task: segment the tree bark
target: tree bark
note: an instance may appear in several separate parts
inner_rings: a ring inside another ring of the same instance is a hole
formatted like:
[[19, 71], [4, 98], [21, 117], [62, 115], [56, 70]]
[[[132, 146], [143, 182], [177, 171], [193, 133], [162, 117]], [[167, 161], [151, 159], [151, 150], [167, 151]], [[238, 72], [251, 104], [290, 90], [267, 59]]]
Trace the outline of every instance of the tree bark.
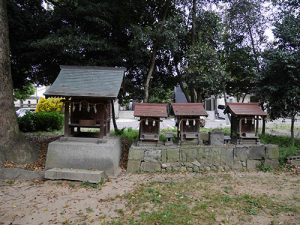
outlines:
[[[149, 100], [149, 93], [150, 81], [152, 77], [155, 66], [155, 60], [158, 49], [158, 44], [156, 40], [154, 40], [152, 52], [150, 60], [149, 71], [148, 71], [144, 86], [144, 102], [148, 102]], [[158, 28], [158, 32], [161, 32], [161, 29], [163, 29], [163, 25], [166, 19], [169, 7], [169, 5], [168, 5], [170, 1], [168, 0], [166, 0], [165, 5], [165, 7], [162, 14], [161, 24]]]
[[144, 86], [144, 102], [148, 102], [149, 100], [149, 91], [150, 81], [152, 77], [155, 65], [156, 51], [157, 53], [156, 46], [154, 46], [152, 51], [151, 56], [149, 70], [147, 74], [147, 75]]
[[196, 0], [193, 0], [192, 5], [192, 40], [191, 38], [192, 42], [192, 46], [195, 43], [196, 39], [196, 11], [197, 9]]
[[255, 58], [256, 64], [257, 72], [260, 72], [258, 57], [257, 52], [255, 46], [254, 38], [252, 32], [250, 25], [247, 23], [247, 26], [249, 34], [251, 41], [252, 50]]
[[33, 149], [26, 141], [19, 131], [15, 110], [13, 99], [13, 92], [11, 70], [10, 66], [9, 49], [8, 21], [7, 12], [7, 7], [6, 0], [1, 0], [0, 3], [0, 68], [0, 138], [0, 163], [6, 160], [13, 161], [19, 163], [24, 163], [31, 162], [37, 158], [37, 154], [35, 153]]
[[242, 98], [242, 103], [244, 103], [245, 98], [247, 94], [245, 93]]
[[295, 119], [295, 115], [296, 114], [292, 115], [291, 120], [291, 144], [293, 147], [295, 143], [294, 134], [294, 125]]
[[118, 133], [119, 131], [118, 127], [117, 127], [115, 115], [114, 104], [114, 100], [111, 100], [112, 114], [112, 120], [115, 132]]

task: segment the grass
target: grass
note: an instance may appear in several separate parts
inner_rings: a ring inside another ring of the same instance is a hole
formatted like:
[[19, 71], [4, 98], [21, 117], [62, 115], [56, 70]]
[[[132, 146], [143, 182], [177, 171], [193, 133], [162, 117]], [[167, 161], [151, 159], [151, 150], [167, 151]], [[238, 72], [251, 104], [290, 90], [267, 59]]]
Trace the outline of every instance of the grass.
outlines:
[[[234, 215], [238, 221], [243, 220], [248, 220], [248, 216], [255, 216], [266, 213], [273, 217], [283, 213], [297, 213], [299, 210], [296, 205], [290, 203], [281, 202], [271, 197], [264, 194], [255, 195], [247, 194], [237, 194], [238, 192], [229, 184], [233, 181], [229, 178], [221, 175], [223, 180], [221, 184], [225, 186], [219, 190], [215, 190], [211, 188], [216, 179], [208, 175], [200, 180], [195, 178], [183, 181], [159, 182], [154, 182], [142, 185], [133, 192], [126, 195], [127, 204], [126, 211], [122, 211], [122, 217], [116, 220], [112, 221], [112, 224], [167, 224], [217, 224], [217, 218], [227, 218]], [[220, 224], [223, 224], [223, 220]]]
[[104, 177], [103, 179], [102, 177], [101, 180], [97, 183], [93, 183], [86, 181], [87, 182], [83, 182], [79, 185], [84, 188], [99, 189], [99, 191], [102, 187], [105, 181]]

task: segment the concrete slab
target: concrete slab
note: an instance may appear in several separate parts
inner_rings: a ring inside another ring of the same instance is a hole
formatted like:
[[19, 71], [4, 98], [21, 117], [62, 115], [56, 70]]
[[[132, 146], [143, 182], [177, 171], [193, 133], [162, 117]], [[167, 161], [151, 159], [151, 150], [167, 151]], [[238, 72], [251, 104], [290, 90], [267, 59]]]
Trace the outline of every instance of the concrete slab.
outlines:
[[46, 179], [57, 180], [63, 180], [61, 179], [67, 180], [71, 180], [87, 182], [94, 183], [98, 183], [106, 177], [104, 172], [103, 171], [95, 170], [73, 169], [67, 168], [51, 168], [53, 169], [46, 170], [45, 173], [45, 177]]
[[19, 168], [0, 168], [0, 179], [19, 180], [40, 180], [44, 179], [44, 171], [31, 171]]
[[48, 145], [48, 149], [46, 161], [46, 169], [59, 168], [86, 169], [84, 170], [98, 170], [103, 171], [109, 176], [114, 176], [118, 175], [119, 171], [119, 164], [121, 152], [121, 146], [120, 139], [116, 137], [109, 137], [104, 141], [94, 138], [78, 138], [80, 139], [69, 138], [65, 139], [65, 138], [52, 142]]

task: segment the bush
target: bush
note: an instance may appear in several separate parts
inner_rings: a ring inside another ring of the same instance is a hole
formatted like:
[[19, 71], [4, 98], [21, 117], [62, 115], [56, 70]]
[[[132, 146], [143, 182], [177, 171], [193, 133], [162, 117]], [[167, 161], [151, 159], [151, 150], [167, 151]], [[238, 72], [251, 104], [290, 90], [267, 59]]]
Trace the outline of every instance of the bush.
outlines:
[[291, 138], [289, 137], [283, 136], [265, 135], [261, 135], [260, 138], [261, 142], [267, 144], [275, 144], [279, 146], [279, 160], [280, 164], [284, 164], [286, 161], [288, 157], [298, 155], [300, 154], [300, 139], [296, 139], [295, 137], [295, 146], [291, 146]]
[[120, 130], [119, 131], [118, 133], [114, 131], [112, 133], [113, 135], [120, 136], [122, 138], [127, 140], [131, 143], [138, 139], [139, 133], [139, 131], [131, 128], [124, 128]]
[[62, 112], [63, 110], [64, 103], [63, 102], [63, 98], [50, 98], [46, 99], [43, 97], [41, 97], [36, 107], [36, 112]]
[[62, 114], [57, 112], [39, 112], [35, 113], [29, 112], [22, 117], [18, 118], [18, 122], [20, 130], [24, 132], [45, 131], [59, 130], [62, 129], [64, 119]]

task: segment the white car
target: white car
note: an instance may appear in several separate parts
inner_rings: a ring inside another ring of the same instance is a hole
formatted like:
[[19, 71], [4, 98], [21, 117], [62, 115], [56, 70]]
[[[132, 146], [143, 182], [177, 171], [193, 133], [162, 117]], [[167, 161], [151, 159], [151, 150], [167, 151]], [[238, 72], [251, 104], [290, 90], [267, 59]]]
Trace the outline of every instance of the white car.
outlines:
[[22, 117], [28, 112], [34, 112], [35, 110], [36, 109], [28, 108], [21, 108], [16, 111], [17, 117]]
[[225, 105], [218, 105], [217, 108], [217, 113], [218, 119], [225, 119], [225, 113], [224, 115]]

